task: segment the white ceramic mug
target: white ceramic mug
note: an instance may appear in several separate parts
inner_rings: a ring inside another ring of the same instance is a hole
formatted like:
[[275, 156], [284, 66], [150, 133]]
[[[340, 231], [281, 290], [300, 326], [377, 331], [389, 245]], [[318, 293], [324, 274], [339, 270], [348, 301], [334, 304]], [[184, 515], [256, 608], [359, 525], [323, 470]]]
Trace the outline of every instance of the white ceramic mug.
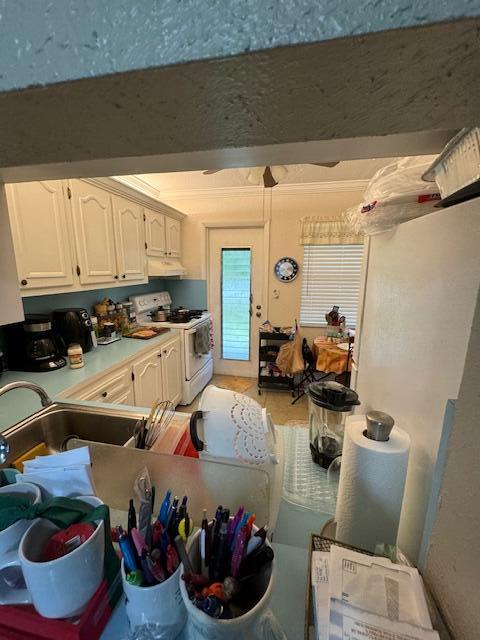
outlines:
[[122, 559], [121, 572], [124, 592], [126, 596], [126, 612], [132, 629], [146, 624], [153, 623], [162, 627], [162, 638], [169, 639], [177, 638], [185, 623], [187, 615], [180, 591], [180, 567], [164, 582], [148, 587], [142, 587], [130, 584], [126, 579], [124, 564]]
[[[18, 550], [12, 550], [5, 554], [0, 564], [0, 572], [9, 567], [21, 566], [26, 588], [12, 588], [0, 579], [0, 604], [32, 604], [39, 614], [47, 618], [66, 618], [81, 614], [98, 588], [103, 578], [105, 539], [104, 523], [100, 520], [93, 534], [80, 546], [66, 555], [51, 561], [44, 562], [40, 559], [51, 536], [61, 529], [48, 520], [40, 518], [35, 520], [22, 537]], [[96, 506], [102, 502], [96, 499], [92, 506]]]
[[[266, 638], [287, 640], [285, 635], [272, 615], [266, 615], [272, 595], [275, 578], [275, 559], [273, 559], [265, 590], [261, 598], [254, 607], [241, 616], [231, 619], [218, 619], [211, 617], [196, 607], [189, 597], [184, 580], [180, 580], [180, 592], [188, 614], [188, 620], [185, 635], [189, 637], [204, 637], [210, 640], [222, 640], [226, 637], [230, 640], [243, 640], [247, 638]], [[193, 535], [189, 549], [189, 557], [194, 567], [199, 562], [199, 542], [200, 530]], [[184, 572], [183, 563], [180, 567], [182, 575]], [[258, 529], [254, 524], [253, 530], [255, 533]], [[270, 544], [267, 539], [266, 544]]]
[[[22, 537], [28, 528], [33, 524], [33, 520], [21, 519], [0, 532], [0, 564], [2, 563], [4, 555], [8, 552], [17, 548]], [[38, 503], [41, 499], [41, 491], [37, 486], [29, 483], [19, 483], [0, 487], [0, 495], [10, 495], [20, 497], [27, 497], [32, 505]]]

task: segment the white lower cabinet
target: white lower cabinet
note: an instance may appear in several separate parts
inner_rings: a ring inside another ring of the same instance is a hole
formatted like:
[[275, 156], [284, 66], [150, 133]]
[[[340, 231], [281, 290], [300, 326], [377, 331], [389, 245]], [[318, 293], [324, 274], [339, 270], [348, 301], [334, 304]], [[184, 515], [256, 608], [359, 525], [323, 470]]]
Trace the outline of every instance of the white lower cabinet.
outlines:
[[158, 399], [162, 399], [163, 389], [163, 381], [161, 357], [161, 351], [158, 349], [136, 361], [133, 365], [133, 370], [134, 378], [133, 382], [135, 401], [135, 406], [149, 407]]
[[181, 399], [182, 393], [182, 373], [181, 346], [180, 339], [178, 336], [163, 345], [161, 354], [162, 356], [163, 399], [170, 400], [176, 406]]
[[[182, 366], [180, 342], [180, 338], [177, 334], [169, 340], [135, 359], [127, 365], [121, 366], [107, 374], [103, 378], [83, 387], [78, 391], [70, 394], [66, 393], [65, 397], [91, 401], [142, 407], [149, 407], [157, 400], [169, 400], [176, 406], [181, 399], [182, 383]], [[104, 350], [109, 347], [99, 347]]]
[[[128, 404], [128, 400], [131, 400], [131, 404], [134, 404], [134, 398], [130, 367], [123, 367], [110, 374], [83, 390], [75, 397], [81, 400], [110, 403], [117, 404], [117, 403]], [[119, 398], [125, 399], [123, 402], [119, 402]]]

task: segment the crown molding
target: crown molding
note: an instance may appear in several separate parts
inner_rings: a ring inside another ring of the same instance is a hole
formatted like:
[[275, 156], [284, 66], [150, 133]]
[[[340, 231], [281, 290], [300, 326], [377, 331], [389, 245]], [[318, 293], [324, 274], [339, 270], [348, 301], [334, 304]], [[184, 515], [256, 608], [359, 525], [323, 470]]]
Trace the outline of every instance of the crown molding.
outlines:
[[[229, 198], [236, 197], [241, 198], [262, 196], [264, 188], [260, 186], [242, 186], [238, 187], [216, 187], [189, 189], [167, 190], [159, 191], [159, 199], [167, 201], [198, 200], [217, 198]], [[302, 183], [279, 184], [273, 188], [272, 195], [276, 196], [293, 195], [315, 195], [325, 193], [353, 192], [358, 191], [363, 192], [368, 184], [370, 180], [349, 180], [345, 181], [334, 181], [324, 182]]]

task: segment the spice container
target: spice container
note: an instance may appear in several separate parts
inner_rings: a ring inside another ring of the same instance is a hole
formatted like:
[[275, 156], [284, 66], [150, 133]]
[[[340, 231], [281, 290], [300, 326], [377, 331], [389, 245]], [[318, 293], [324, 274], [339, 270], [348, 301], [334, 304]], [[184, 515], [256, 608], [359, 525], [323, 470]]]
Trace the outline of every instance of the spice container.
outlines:
[[129, 328], [130, 330], [135, 328], [137, 324], [136, 315], [133, 302], [129, 301], [125, 301], [123, 304], [123, 307], [125, 311], [128, 321]]
[[70, 344], [67, 351], [68, 359], [70, 368], [75, 369], [84, 367], [84, 360], [82, 347], [78, 344]]

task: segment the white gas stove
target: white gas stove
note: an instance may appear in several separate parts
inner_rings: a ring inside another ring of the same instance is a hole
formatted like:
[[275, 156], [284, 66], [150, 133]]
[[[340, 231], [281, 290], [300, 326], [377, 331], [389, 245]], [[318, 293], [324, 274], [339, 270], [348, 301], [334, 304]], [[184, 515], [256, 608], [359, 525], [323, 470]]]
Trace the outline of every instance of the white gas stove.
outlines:
[[169, 292], [159, 292], [129, 297], [134, 304], [138, 324], [145, 326], [159, 326], [179, 330], [182, 346], [183, 355], [182, 360], [183, 379], [182, 384], [182, 399], [180, 404], [187, 405], [191, 403], [195, 397], [208, 383], [211, 379], [213, 374], [213, 356], [211, 348], [208, 354], [198, 354], [195, 350], [195, 334], [200, 326], [206, 324], [210, 327], [211, 321], [211, 314], [203, 309], [185, 314], [177, 310], [172, 310], [174, 321], [154, 321], [149, 315], [161, 307], [170, 312], [171, 298]]

